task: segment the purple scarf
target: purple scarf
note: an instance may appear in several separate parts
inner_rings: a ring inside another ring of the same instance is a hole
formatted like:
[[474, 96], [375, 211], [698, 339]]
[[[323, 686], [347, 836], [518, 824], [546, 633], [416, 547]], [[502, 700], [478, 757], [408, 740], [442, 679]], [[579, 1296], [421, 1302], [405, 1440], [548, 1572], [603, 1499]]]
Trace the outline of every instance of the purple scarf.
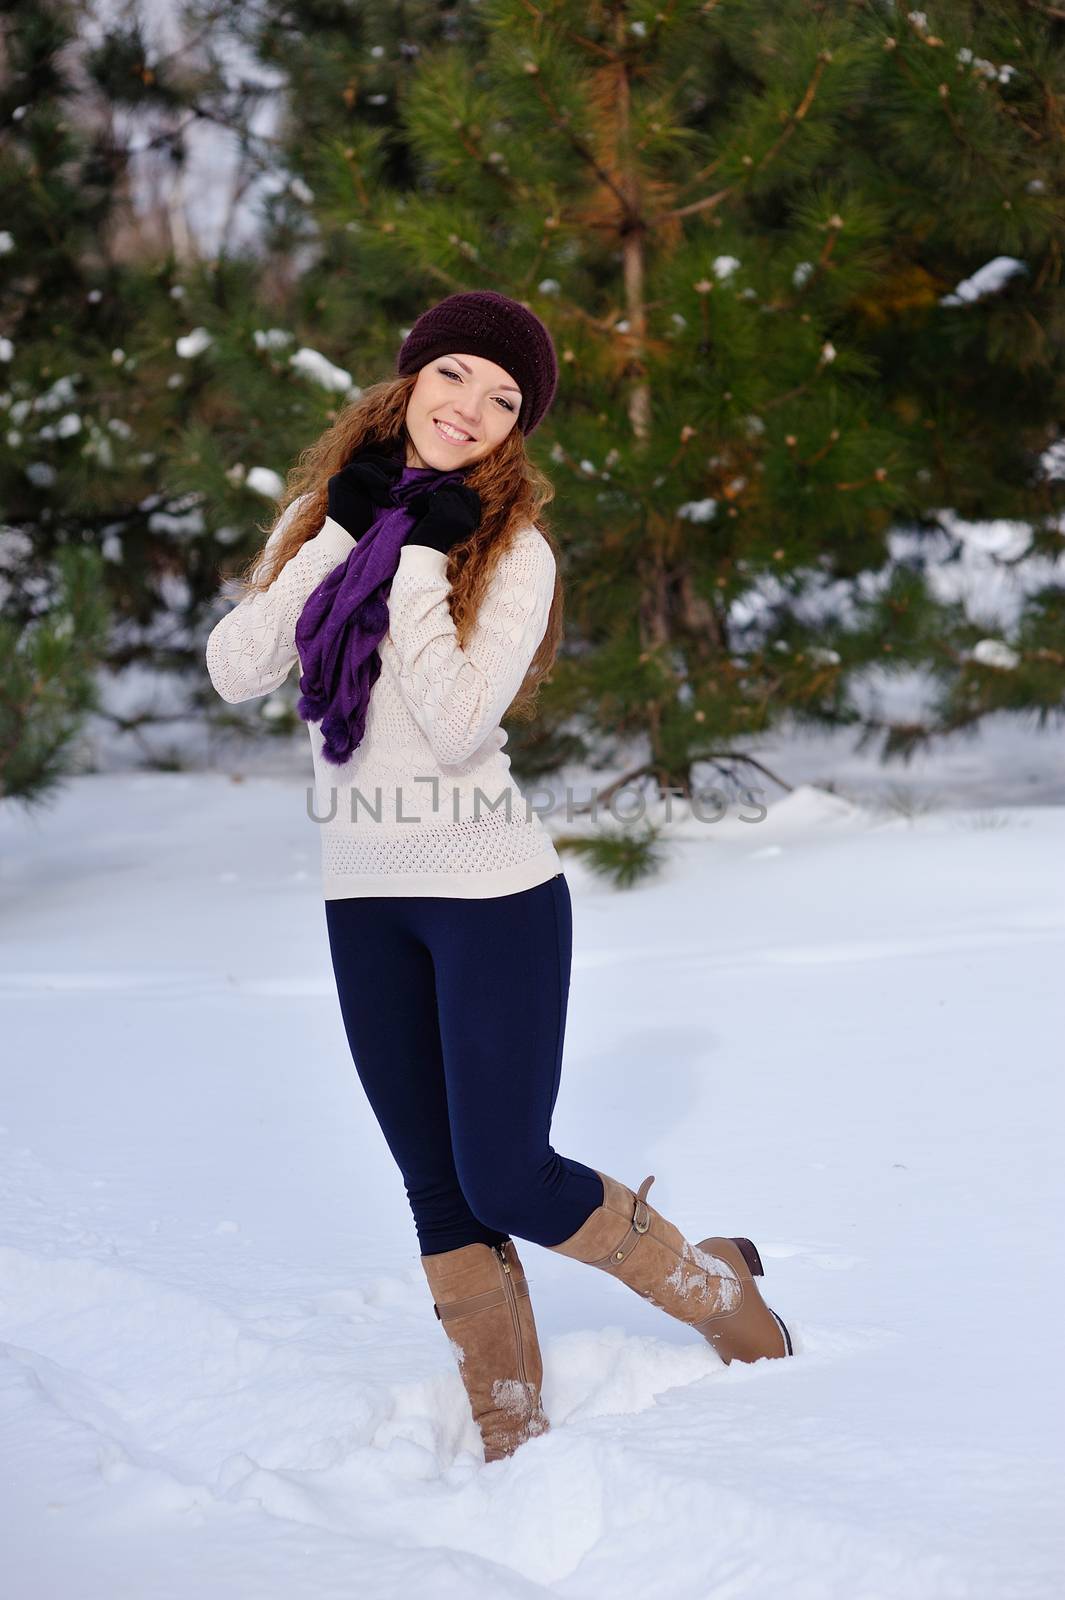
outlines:
[[304, 669], [299, 682], [301, 693], [297, 708], [300, 718], [309, 722], [321, 721], [324, 759], [335, 765], [344, 765], [363, 738], [371, 690], [382, 669], [377, 647], [390, 625], [386, 597], [399, 562], [402, 547], [417, 519], [409, 501], [427, 489], [466, 481], [463, 471], [406, 467], [388, 492], [392, 505], [378, 507], [375, 518], [344, 561], [334, 568], [308, 597], [296, 626], [295, 643]]

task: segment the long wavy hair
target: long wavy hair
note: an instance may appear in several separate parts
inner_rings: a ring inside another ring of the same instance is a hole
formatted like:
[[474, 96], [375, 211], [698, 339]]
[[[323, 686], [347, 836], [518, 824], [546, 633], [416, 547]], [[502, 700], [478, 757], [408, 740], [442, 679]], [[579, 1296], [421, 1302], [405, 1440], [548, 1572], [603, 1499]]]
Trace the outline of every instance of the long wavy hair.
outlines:
[[[539, 688], [553, 667], [563, 632], [563, 595], [559, 547], [543, 516], [543, 508], [555, 497], [551, 483], [527, 455], [523, 432], [515, 425], [503, 441], [466, 473], [466, 481], [480, 496], [483, 517], [473, 535], [450, 551], [446, 573], [450, 583], [449, 606], [460, 647], [466, 648], [491, 577], [500, 559], [521, 529], [534, 522], [557, 558], [555, 584], [546, 631], [507, 713], [528, 721], [535, 713]], [[339, 413], [332, 425], [299, 455], [266, 533], [268, 540], [286, 508], [301, 495], [307, 498], [268, 555], [264, 544], [236, 579], [247, 594], [265, 591], [299, 548], [319, 531], [327, 515], [328, 481], [358, 450], [371, 445], [388, 450], [401, 438], [406, 447], [405, 416], [417, 374], [408, 374], [372, 385]]]

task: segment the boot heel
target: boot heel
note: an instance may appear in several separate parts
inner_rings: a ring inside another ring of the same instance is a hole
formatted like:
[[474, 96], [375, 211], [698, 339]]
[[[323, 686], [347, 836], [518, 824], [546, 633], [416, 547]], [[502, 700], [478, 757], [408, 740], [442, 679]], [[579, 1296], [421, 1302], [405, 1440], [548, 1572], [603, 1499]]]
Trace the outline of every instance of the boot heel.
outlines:
[[752, 1276], [764, 1276], [762, 1263], [758, 1251], [750, 1239], [742, 1237], [735, 1237], [730, 1240], [738, 1247]]

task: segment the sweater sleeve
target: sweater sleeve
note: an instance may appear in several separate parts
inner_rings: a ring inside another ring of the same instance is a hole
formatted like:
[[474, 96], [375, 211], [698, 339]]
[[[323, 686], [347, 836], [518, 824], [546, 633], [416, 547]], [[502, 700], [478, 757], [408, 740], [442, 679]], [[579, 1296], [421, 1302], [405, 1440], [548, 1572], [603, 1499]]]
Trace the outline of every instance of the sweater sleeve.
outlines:
[[390, 636], [400, 658], [399, 681], [407, 703], [442, 766], [463, 763], [495, 729], [518, 690], [546, 630], [554, 589], [556, 564], [552, 548], [532, 524], [502, 556], [492, 576], [466, 649], [460, 647], [448, 603], [447, 555], [428, 546], [407, 543], [402, 549], [389, 597]]
[[[239, 703], [265, 694], [282, 684], [299, 656], [294, 643], [296, 626], [307, 598], [333, 568], [346, 559], [356, 541], [337, 523], [327, 516], [321, 529], [289, 559], [266, 592], [248, 594], [215, 625], [206, 644], [206, 663], [211, 680], [218, 694], [229, 703]], [[271, 550], [286, 530], [303, 499], [297, 499], [287, 509], [268, 541], [263, 556]]]

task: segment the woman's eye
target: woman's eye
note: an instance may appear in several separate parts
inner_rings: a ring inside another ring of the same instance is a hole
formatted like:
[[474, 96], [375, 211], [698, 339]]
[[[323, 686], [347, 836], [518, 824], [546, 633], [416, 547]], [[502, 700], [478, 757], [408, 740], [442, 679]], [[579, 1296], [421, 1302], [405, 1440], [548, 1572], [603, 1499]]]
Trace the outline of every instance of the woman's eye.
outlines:
[[[505, 406], [507, 410], [512, 412], [516, 409], [512, 404], [501, 397], [497, 397], [501, 405]], [[437, 369], [445, 376], [458, 378], [459, 374], [450, 369]]]

